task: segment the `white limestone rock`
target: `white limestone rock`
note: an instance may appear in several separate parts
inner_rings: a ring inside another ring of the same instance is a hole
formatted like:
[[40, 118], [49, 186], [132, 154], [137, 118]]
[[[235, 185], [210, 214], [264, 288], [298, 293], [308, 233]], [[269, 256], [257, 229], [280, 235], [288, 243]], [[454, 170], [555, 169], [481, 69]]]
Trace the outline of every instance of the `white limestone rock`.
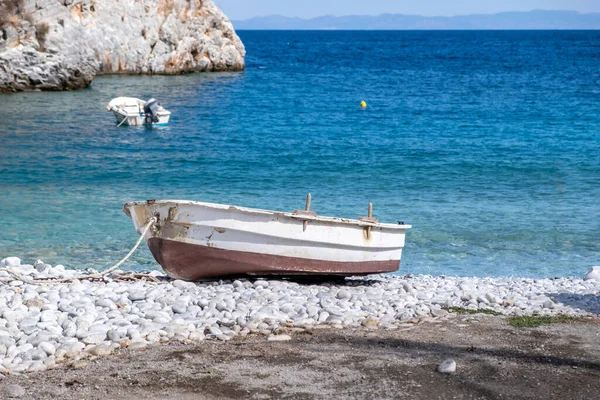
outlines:
[[1, 260], [0, 261], [0, 268], [16, 268], [20, 266], [21, 262], [20, 258], [16, 257], [8, 257]]
[[587, 281], [588, 280], [595, 280], [600, 282], [600, 266], [594, 266], [590, 268], [590, 269], [586, 274], [583, 279]]
[[[118, 73], [155, 74], [175, 74], [198, 71], [227, 71], [244, 69], [245, 49], [229, 20], [211, 0], [146, 0], [142, 2], [110, 0], [81, 0], [76, 3], [39, 0], [24, 0], [25, 6], [22, 12], [18, 10], [14, 17], [23, 21], [15, 28], [11, 25], [0, 28], [0, 91], [45, 90], [69, 90], [88, 86], [96, 74]], [[31, 25], [25, 19], [26, 14], [35, 21]]]
[[41, 342], [38, 346], [39, 349], [43, 351], [49, 356], [54, 355], [56, 352], [56, 347], [52, 344], [48, 342]]
[[82, 342], [86, 344], [93, 344], [95, 345], [101, 343], [106, 340], [107, 335], [106, 332], [92, 332], [85, 334], [82, 339]]
[[283, 334], [278, 334], [280, 335], [272, 335], [268, 336], [267, 340], [270, 341], [290, 341], [292, 340], [291, 336]]
[[439, 373], [450, 374], [454, 373], [456, 370], [456, 365], [457, 367], [455, 360], [451, 359], [446, 359], [438, 366], [437, 370]]
[[24, 388], [17, 384], [8, 384], [10, 385], [5, 385], [3, 390], [4, 394], [7, 398], [18, 398], [22, 397], [26, 395], [26, 392]]

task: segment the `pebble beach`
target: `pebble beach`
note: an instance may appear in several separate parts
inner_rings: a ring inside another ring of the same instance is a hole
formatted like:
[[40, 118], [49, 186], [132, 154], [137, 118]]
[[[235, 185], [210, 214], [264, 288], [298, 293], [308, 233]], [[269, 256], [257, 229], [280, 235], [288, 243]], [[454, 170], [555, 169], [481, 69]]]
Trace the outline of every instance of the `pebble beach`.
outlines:
[[[196, 283], [172, 280], [158, 270], [147, 273], [154, 281], [120, 281], [107, 276], [100, 281], [89, 279], [90, 274], [97, 272], [67, 269], [61, 265], [52, 266], [39, 260], [32, 264], [24, 264], [17, 256], [0, 260], [0, 373], [4, 375], [44, 370], [65, 363], [75, 364], [87, 358], [108, 355], [118, 348], [142, 348], [159, 342], [216, 340], [225, 341], [253, 334], [264, 335], [270, 340], [290, 340], [289, 335], [281, 334], [280, 329], [299, 331], [325, 325], [338, 328], [362, 326], [371, 329], [398, 329], [424, 320], [448, 318], [453, 307], [475, 310], [491, 310], [507, 316], [546, 315], [594, 316], [600, 314], [600, 280], [588, 274], [587, 279], [565, 278], [550, 279], [437, 277], [424, 275], [410, 276], [379, 275], [336, 282], [302, 283], [285, 280], [224, 280]], [[70, 279], [70, 282], [52, 283], [50, 279]]]

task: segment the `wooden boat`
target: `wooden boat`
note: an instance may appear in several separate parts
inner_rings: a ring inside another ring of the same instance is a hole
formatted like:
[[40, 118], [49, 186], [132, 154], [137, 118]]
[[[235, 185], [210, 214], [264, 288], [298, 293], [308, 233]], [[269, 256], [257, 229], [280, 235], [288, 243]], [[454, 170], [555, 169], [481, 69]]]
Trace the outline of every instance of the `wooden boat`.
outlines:
[[153, 216], [158, 220], [146, 232], [147, 243], [154, 257], [170, 277], [177, 279], [194, 280], [227, 276], [246, 275], [264, 276], [269, 275], [285, 276], [292, 275], [325, 275], [346, 276], [393, 272], [398, 270], [405, 241], [405, 233], [411, 226], [403, 223], [393, 224], [378, 223], [371, 213], [372, 208], [369, 204], [369, 216], [356, 219], [347, 219], [319, 216], [310, 211], [310, 194], [304, 211], [280, 212], [217, 204], [189, 201], [167, 200], [153, 200], [126, 203], [123, 210], [132, 219], [136, 229], [140, 235]]
[[136, 98], [126, 97], [119, 97], [111, 100], [107, 106], [106, 109], [114, 114], [119, 126], [123, 125], [136, 126], [144, 125], [161, 126], [167, 125], [170, 118], [171, 112], [164, 109], [155, 99], [151, 99], [147, 102]]

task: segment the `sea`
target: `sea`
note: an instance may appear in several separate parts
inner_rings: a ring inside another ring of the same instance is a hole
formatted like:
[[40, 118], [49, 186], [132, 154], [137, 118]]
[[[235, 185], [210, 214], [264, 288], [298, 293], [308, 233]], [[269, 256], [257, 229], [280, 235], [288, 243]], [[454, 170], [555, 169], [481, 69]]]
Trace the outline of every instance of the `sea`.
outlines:
[[[532, 278], [581, 277], [592, 265], [600, 265], [600, 31], [239, 31], [247, 51], [245, 72], [201, 73], [176, 76], [98, 76], [88, 89], [68, 92], [37, 92], [0, 95], [0, 257], [17, 256], [29, 264], [39, 260], [72, 268], [106, 268], [121, 259], [139, 238], [130, 219], [121, 211], [124, 202], [151, 199], [185, 199], [284, 211], [304, 208], [307, 193], [312, 194], [312, 210], [322, 215], [352, 218], [366, 215], [369, 201], [373, 203], [373, 215], [382, 222], [411, 224], [398, 274], [489, 277], [508, 276]], [[117, 96], [158, 99], [173, 114], [168, 127], [117, 127], [115, 118], [104, 107]], [[161, 268], [143, 245], [125, 265], [125, 269], [144, 270]]]

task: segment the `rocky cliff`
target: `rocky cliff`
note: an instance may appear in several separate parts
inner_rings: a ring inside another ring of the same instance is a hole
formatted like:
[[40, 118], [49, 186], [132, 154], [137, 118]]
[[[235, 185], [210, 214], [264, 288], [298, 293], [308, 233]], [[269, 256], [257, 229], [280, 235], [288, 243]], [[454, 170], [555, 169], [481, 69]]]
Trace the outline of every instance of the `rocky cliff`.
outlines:
[[228, 19], [211, 0], [0, 0], [0, 91], [77, 89], [89, 85], [96, 74], [118, 73], [127, 74], [176, 74], [195, 71], [212, 71], [243, 70], [245, 49]]

